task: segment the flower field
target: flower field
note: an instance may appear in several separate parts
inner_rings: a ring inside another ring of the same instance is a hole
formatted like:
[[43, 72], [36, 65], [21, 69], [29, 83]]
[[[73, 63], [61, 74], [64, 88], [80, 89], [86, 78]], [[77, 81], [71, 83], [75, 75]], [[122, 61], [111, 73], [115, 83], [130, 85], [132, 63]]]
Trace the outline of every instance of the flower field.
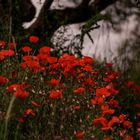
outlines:
[[125, 79], [120, 71], [114, 71], [111, 63], [100, 64], [93, 58], [86, 56], [79, 58], [66, 53], [59, 57], [53, 56], [53, 49], [45, 45], [40, 46], [38, 36], [30, 36], [27, 43], [29, 45], [18, 46], [17, 42], [12, 42], [8, 43], [2, 40], [0, 42], [0, 125], [0, 140], [80, 140], [138, 140], [140, 137], [140, 86], [138, 85], [130, 79]]

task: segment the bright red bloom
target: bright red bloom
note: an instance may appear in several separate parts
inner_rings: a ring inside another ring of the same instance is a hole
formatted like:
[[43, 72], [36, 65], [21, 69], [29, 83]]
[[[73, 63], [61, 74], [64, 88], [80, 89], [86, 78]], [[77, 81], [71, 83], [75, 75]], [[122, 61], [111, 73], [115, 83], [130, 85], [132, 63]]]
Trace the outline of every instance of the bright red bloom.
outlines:
[[29, 42], [32, 43], [37, 43], [39, 41], [39, 37], [35, 36], [30, 36], [29, 38]]
[[51, 79], [51, 81], [49, 83], [53, 86], [59, 85], [60, 81], [59, 79]]
[[8, 83], [9, 80], [5, 77], [4, 76], [0, 76], [0, 84], [4, 84]]
[[17, 97], [22, 98], [20, 99], [25, 99], [29, 96], [29, 92], [24, 91], [24, 86], [19, 84], [14, 84], [8, 87], [8, 92], [12, 93], [13, 94]]
[[83, 139], [85, 134], [84, 132], [79, 130], [79, 132], [78, 130], [75, 134], [76, 139]]
[[119, 119], [121, 123], [124, 122], [125, 118], [126, 120], [126, 115], [122, 114], [119, 116]]
[[101, 105], [101, 110], [104, 111], [109, 109], [109, 105], [105, 104], [106, 105]]
[[113, 109], [110, 109], [103, 111], [102, 116], [106, 115], [107, 114], [114, 114], [115, 110]]
[[106, 65], [105, 63], [106, 67], [112, 67], [114, 65], [111, 63], [106, 63]]
[[62, 94], [62, 91], [58, 90], [53, 90], [50, 92], [50, 96], [48, 96], [52, 99], [56, 99], [61, 98]]
[[108, 90], [107, 88], [102, 88], [98, 89], [97, 87], [96, 92], [96, 96], [103, 96], [107, 97], [111, 95], [111, 94]]
[[26, 99], [29, 95], [29, 92], [28, 92], [18, 89], [17, 91], [13, 93], [16, 97], [18, 97], [22, 99]]
[[132, 87], [136, 84], [135, 83], [134, 81], [128, 81], [127, 84], [127, 86]]
[[30, 52], [32, 49], [32, 48], [28, 46], [24, 46], [23, 48], [22, 46], [22, 51], [26, 53]]
[[40, 107], [41, 105], [35, 102], [36, 101], [31, 101], [31, 104], [37, 107]]
[[118, 108], [119, 106], [119, 102], [116, 100], [110, 100], [109, 103], [113, 108]]
[[5, 41], [1, 41], [0, 39], [0, 47], [4, 48], [6, 44], [6, 42]]
[[15, 49], [16, 45], [16, 43], [11, 42], [9, 43], [9, 47], [11, 50]]
[[15, 54], [16, 53], [12, 50], [2, 50], [1, 52], [0, 50], [0, 55], [5, 56], [14, 56]]
[[29, 115], [31, 115], [35, 116], [35, 114], [31, 108], [30, 108], [26, 110], [23, 116], [26, 117]]
[[93, 99], [91, 99], [91, 104], [93, 105], [97, 105], [95, 104], [100, 105], [104, 103], [104, 99], [101, 97], [96, 97]]
[[44, 46], [39, 49], [39, 53], [42, 54], [50, 55], [51, 48], [48, 47], [48, 46]]
[[50, 64], [52, 64], [56, 63], [58, 59], [55, 57], [49, 57], [48, 55], [47, 60]]
[[124, 121], [123, 124], [124, 128], [131, 128], [132, 126], [132, 122], [128, 121]]
[[113, 140], [111, 138], [107, 137], [102, 140]]
[[120, 121], [118, 117], [117, 116], [113, 116], [111, 120], [109, 121], [108, 126], [108, 127], [112, 127], [115, 123], [120, 123]]
[[76, 106], [74, 106], [73, 109], [76, 110], [80, 110], [81, 107], [78, 105]]
[[79, 89], [74, 90], [74, 93], [81, 93], [85, 92], [85, 88], [81, 87], [77, 88]]
[[93, 124], [96, 125], [100, 124], [104, 127], [106, 127], [108, 122], [106, 119], [107, 118], [101, 117], [99, 118], [97, 118], [93, 120]]

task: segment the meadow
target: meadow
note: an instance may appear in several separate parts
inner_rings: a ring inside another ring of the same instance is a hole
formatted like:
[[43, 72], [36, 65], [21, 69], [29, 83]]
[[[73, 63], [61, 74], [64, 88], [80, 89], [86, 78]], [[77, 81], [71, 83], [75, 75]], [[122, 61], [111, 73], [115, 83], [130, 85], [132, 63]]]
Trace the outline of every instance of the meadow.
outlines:
[[65, 53], [61, 56], [56, 56], [52, 49], [44, 43], [44, 45], [39, 44], [40, 40], [37, 36], [30, 36], [22, 46], [15, 41], [9, 42], [4, 40], [0, 40], [0, 125], [0, 140], [80, 140], [136, 140], [140, 139], [140, 85], [130, 79], [125, 79], [121, 71], [117, 71], [113, 69], [113, 63], [100, 63], [93, 58], [87, 56], [77, 57], [71, 54]]

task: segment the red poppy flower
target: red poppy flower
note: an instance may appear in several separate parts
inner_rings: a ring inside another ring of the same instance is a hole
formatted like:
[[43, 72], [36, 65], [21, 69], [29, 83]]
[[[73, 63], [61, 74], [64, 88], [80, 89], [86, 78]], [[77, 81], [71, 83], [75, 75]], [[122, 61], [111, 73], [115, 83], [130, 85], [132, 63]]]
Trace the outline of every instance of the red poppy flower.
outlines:
[[74, 106], [73, 109], [76, 110], [80, 110], [81, 107], [78, 105], [76, 106]]
[[48, 96], [52, 99], [57, 99], [61, 97], [62, 95], [62, 91], [58, 90], [53, 90], [50, 92], [50, 96]]
[[0, 84], [4, 84], [8, 83], [9, 80], [5, 77], [4, 76], [0, 76]]
[[85, 88], [81, 87], [77, 88], [79, 89], [74, 90], [74, 93], [81, 93], [85, 92]]
[[107, 137], [102, 140], [113, 140], [111, 138]]
[[47, 60], [50, 64], [56, 63], [57, 62], [57, 58], [55, 57], [49, 57], [48, 55]]
[[28, 46], [24, 46], [23, 48], [22, 46], [22, 51], [26, 53], [30, 52], [32, 49], [32, 48]]
[[105, 63], [106, 67], [112, 67], [114, 65], [111, 63], [106, 63], [106, 65]]
[[115, 110], [111, 109], [110, 109], [103, 111], [102, 116], [106, 115], [107, 114], [114, 114]]
[[26, 110], [23, 116], [26, 117], [29, 115], [31, 115], [35, 116], [35, 114], [31, 108], [30, 108]]
[[104, 103], [104, 99], [101, 97], [96, 97], [93, 99], [91, 99], [91, 104], [93, 105], [97, 105], [95, 104], [100, 105]]
[[13, 94], [17, 97], [22, 98], [20, 99], [25, 99], [29, 96], [29, 92], [24, 91], [24, 86], [19, 84], [14, 84], [10, 86], [9, 86], [7, 90], [9, 90], [7, 91]]
[[122, 114], [119, 116], [119, 119], [121, 123], [124, 122], [125, 118], [126, 120], [126, 115]]
[[109, 103], [113, 108], [118, 108], [119, 106], [119, 102], [116, 100], [110, 100]]
[[93, 120], [93, 124], [96, 125], [100, 124], [104, 127], [106, 127], [108, 122], [106, 119], [107, 118], [101, 117], [99, 118], [97, 118]]
[[83, 139], [85, 134], [84, 132], [79, 130], [79, 132], [78, 130], [75, 134], [76, 139]]
[[16, 45], [16, 43], [11, 42], [9, 43], [9, 47], [11, 50], [15, 49]]
[[112, 127], [115, 123], [120, 123], [120, 121], [118, 117], [117, 116], [113, 116], [111, 120], [109, 121], [108, 126], [108, 127]]
[[110, 96], [111, 94], [108, 90], [107, 88], [102, 88], [98, 89], [97, 87], [96, 91], [96, 95], [99, 96], [103, 96], [104, 95], [106, 97]]
[[36, 101], [31, 101], [31, 104], [37, 107], [40, 107], [41, 105], [35, 102]]
[[0, 53], [2, 54], [0, 55], [7, 56], [14, 56], [15, 54], [16, 53], [12, 50], [2, 50]]
[[59, 85], [60, 81], [59, 79], [51, 79], [51, 81], [49, 83], [53, 86]]
[[0, 40], [0, 47], [3, 48], [5, 47], [6, 43], [5, 41]]
[[39, 49], [39, 53], [42, 54], [50, 55], [51, 48], [48, 47], [48, 46], [44, 46]]
[[13, 93], [16, 97], [18, 97], [22, 99], [26, 99], [29, 95], [29, 92], [27, 92], [19, 89]]
[[123, 124], [124, 128], [131, 128], [132, 126], [132, 122], [128, 121], [124, 121]]
[[37, 43], [39, 41], [39, 37], [35, 36], [30, 36], [29, 38], [29, 42], [32, 43]]
[[127, 86], [132, 87], [136, 84], [135, 83], [134, 81], [128, 81], [127, 84]]

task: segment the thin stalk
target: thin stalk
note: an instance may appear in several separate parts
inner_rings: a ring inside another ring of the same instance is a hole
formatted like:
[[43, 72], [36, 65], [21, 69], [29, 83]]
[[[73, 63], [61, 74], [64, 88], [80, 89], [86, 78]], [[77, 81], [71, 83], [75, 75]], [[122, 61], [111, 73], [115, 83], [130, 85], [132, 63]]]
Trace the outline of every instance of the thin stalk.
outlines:
[[8, 124], [10, 116], [12, 109], [12, 107], [16, 98], [16, 96], [14, 94], [9, 104], [6, 115], [5, 119], [5, 123], [4, 136], [4, 140], [6, 140], [7, 132]]

